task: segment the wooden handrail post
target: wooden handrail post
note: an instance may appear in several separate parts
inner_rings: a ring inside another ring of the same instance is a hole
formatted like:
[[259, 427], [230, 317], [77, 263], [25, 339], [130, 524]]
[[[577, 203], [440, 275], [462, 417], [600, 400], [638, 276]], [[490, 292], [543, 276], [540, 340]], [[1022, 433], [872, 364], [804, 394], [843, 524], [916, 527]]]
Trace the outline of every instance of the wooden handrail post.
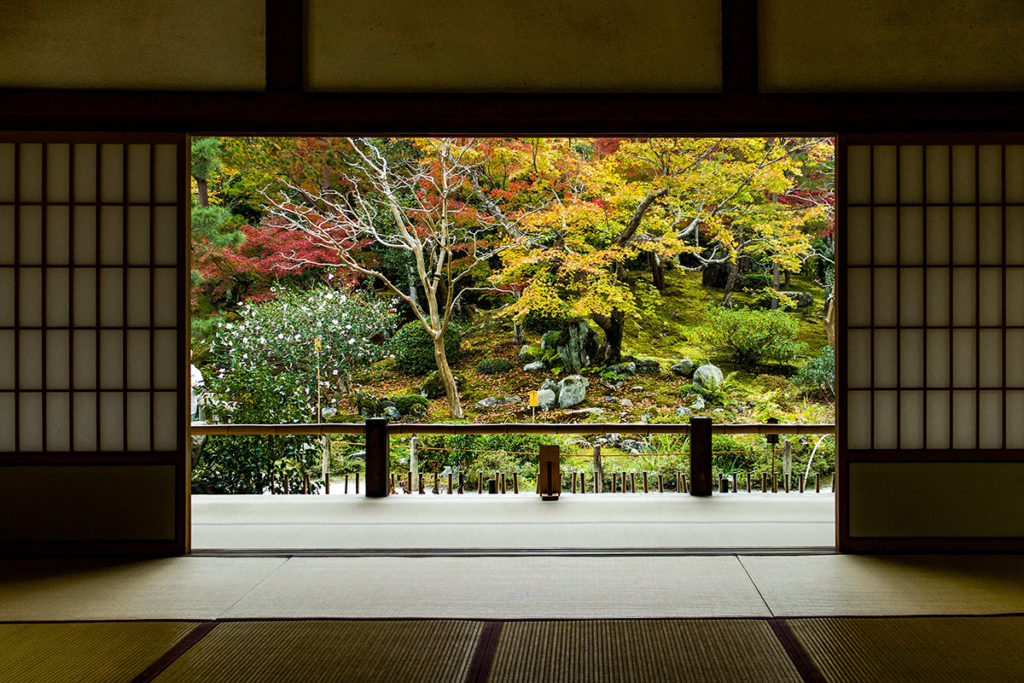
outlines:
[[692, 416], [690, 420], [690, 495], [697, 496], [712, 496], [712, 418]]
[[365, 489], [367, 498], [387, 497], [388, 493], [389, 476], [389, 448], [390, 442], [387, 429], [388, 423], [387, 418], [367, 418], [366, 423]]
[[538, 491], [543, 501], [557, 501], [561, 493], [562, 481], [560, 467], [560, 450], [558, 445], [541, 445], [539, 451], [539, 462]]

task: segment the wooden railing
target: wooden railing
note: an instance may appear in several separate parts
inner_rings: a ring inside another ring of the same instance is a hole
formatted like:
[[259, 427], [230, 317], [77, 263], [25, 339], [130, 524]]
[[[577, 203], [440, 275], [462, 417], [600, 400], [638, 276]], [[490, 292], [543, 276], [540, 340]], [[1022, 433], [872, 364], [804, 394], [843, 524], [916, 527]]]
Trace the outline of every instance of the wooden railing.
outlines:
[[[761, 423], [747, 424], [732, 423], [714, 424], [709, 417], [692, 417], [689, 423], [656, 424], [642, 423], [590, 423], [568, 424], [543, 423], [449, 424], [391, 423], [385, 418], [370, 418], [364, 423], [264, 424], [192, 424], [192, 435], [225, 436], [273, 435], [316, 435], [347, 434], [364, 435], [366, 444], [365, 495], [369, 497], [387, 497], [390, 487], [389, 458], [391, 436], [401, 434], [445, 434], [540, 434], [555, 435], [621, 433], [630, 434], [688, 434], [690, 438], [690, 496], [708, 496], [712, 494], [712, 434], [751, 434], [768, 435], [827, 434], [835, 432], [834, 424]], [[544, 500], [557, 500], [561, 487], [558, 446], [546, 446], [541, 448], [542, 474], [538, 482], [538, 492]]]

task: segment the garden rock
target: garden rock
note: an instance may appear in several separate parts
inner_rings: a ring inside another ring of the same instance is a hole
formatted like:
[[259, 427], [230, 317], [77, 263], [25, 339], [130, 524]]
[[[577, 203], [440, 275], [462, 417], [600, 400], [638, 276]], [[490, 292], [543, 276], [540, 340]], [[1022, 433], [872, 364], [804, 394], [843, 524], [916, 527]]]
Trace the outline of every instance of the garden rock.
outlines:
[[517, 354], [518, 362], [525, 364], [539, 360], [540, 356], [540, 351], [537, 347], [530, 345], [523, 345]]
[[637, 372], [637, 364], [632, 362], [627, 362], [621, 363], [606, 368], [606, 371], [617, 373], [619, 375], [635, 375]]
[[559, 338], [562, 333], [558, 330], [550, 330], [542, 335], [541, 342], [541, 350], [545, 351], [556, 348]]
[[626, 453], [637, 454], [646, 452], [647, 448], [646, 443], [635, 439], [623, 439], [618, 447], [621, 450]]
[[523, 368], [524, 371], [529, 373], [540, 372], [547, 370], [547, 365], [542, 361], [539, 360], [526, 364]]
[[717, 390], [725, 380], [722, 372], [716, 365], [709, 364], [699, 366], [693, 376], [694, 382], [699, 386], [705, 389], [712, 390]]
[[658, 375], [661, 373], [661, 366], [659, 362], [652, 359], [640, 360], [636, 362], [637, 374]]
[[633, 402], [627, 398], [623, 398], [618, 400], [619, 405], [624, 408], [633, 408]]
[[[429, 373], [420, 388], [420, 394], [429, 399], [439, 398], [446, 395], [446, 391], [439, 371], [435, 371]], [[460, 375], [455, 375], [456, 386], [461, 389], [463, 383], [463, 379]]]
[[688, 359], [683, 359], [671, 367], [672, 373], [678, 376], [689, 378], [692, 378], [696, 367], [694, 363]]
[[557, 405], [557, 394], [552, 389], [542, 389], [537, 392], [538, 407], [543, 411], [550, 411]]
[[682, 420], [688, 419], [692, 414], [692, 410], [684, 406], [681, 406], [676, 409], [675, 413], [676, 417]]
[[595, 407], [584, 408], [570, 411], [565, 414], [568, 416], [595, 416], [604, 414], [604, 409]]
[[600, 345], [598, 337], [590, 328], [588, 323], [584, 320], [579, 320], [568, 325], [565, 330], [561, 332], [556, 342], [556, 348], [558, 355], [567, 371], [575, 373], [590, 365]]
[[781, 291], [780, 294], [787, 296], [795, 302], [798, 308], [805, 308], [813, 305], [813, 295], [807, 292], [795, 291]]
[[586, 390], [589, 384], [587, 379], [579, 375], [571, 375], [559, 381], [558, 390], [558, 406], [563, 409], [573, 407], [583, 402], [586, 398]]
[[540, 390], [549, 390], [557, 395], [559, 385], [554, 379], [546, 378], [540, 387]]
[[617, 447], [621, 443], [622, 439], [621, 434], [617, 433], [608, 433], [594, 439], [596, 444], [607, 445], [613, 447]]
[[477, 402], [477, 407], [482, 409], [491, 408], [512, 404], [520, 402], [520, 396], [507, 396], [501, 399], [494, 397], [489, 397]]
[[705, 409], [706, 405], [704, 398], [700, 395], [696, 394], [690, 404], [691, 409], [697, 411]]

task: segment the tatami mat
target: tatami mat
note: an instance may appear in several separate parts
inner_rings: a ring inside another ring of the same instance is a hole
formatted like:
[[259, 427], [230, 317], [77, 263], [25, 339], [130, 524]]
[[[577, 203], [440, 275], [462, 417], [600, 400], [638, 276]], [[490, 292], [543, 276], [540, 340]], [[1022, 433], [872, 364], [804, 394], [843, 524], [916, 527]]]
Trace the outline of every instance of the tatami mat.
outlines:
[[25, 682], [38, 681], [48, 683], [63, 681], [85, 682], [130, 681], [141, 673], [198, 624], [187, 622], [123, 622], [81, 623], [58, 623], [0, 624], [0, 680]]
[[643, 620], [625, 621], [508, 622], [503, 625], [491, 667], [490, 681], [801, 681], [799, 674], [765, 620]]
[[482, 627], [480, 622], [458, 621], [263, 621], [222, 623], [157, 677], [157, 681], [354, 681], [460, 681], [466, 678]]
[[832, 618], [788, 620], [789, 625], [814, 664], [828, 681], [1024, 681], [1024, 617], [920, 617], [915, 618]]
[[820, 555], [816, 556], [740, 556], [740, 560], [774, 616], [801, 616], [862, 615], [867, 616], [949, 614], [1000, 614], [1024, 612], [1024, 556], [996, 555], [888, 556]]

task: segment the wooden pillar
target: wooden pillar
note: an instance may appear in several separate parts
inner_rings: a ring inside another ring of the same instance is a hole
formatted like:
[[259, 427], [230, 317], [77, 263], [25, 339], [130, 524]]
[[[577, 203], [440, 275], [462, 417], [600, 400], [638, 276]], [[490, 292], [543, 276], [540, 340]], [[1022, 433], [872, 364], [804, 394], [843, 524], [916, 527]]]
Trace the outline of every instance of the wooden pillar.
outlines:
[[690, 434], [690, 495], [697, 496], [712, 496], [712, 418], [692, 416], [690, 420], [691, 429]]
[[559, 500], [562, 482], [560, 468], [559, 449], [558, 445], [541, 445], [539, 455], [538, 491], [542, 500], [549, 501]]
[[389, 472], [389, 440], [387, 430], [388, 420], [384, 418], [367, 418], [366, 423], [366, 454], [365, 461], [366, 467], [365, 480], [366, 497], [371, 498], [384, 497], [388, 496]]

